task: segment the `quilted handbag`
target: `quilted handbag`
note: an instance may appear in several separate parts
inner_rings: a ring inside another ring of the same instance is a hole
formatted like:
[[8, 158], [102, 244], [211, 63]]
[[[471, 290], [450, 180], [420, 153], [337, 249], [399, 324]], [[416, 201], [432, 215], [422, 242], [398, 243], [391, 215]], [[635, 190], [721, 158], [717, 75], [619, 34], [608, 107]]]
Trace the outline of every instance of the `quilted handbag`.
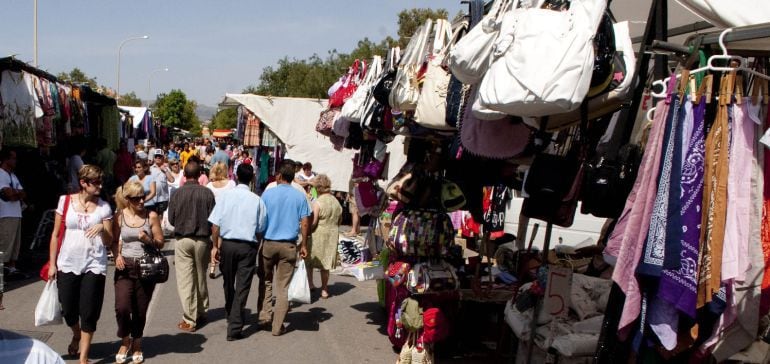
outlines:
[[415, 110], [420, 94], [420, 90], [418, 80], [418, 74], [420, 69], [423, 65], [428, 44], [428, 39], [431, 33], [433, 22], [431, 19], [427, 19], [425, 23], [421, 25], [412, 37], [400, 62], [389, 97], [389, 104], [394, 110], [405, 111], [410, 111]]
[[349, 69], [342, 84], [329, 98], [329, 108], [337, 108], [342, 107], [347, 100], [354, 94], [366, 71], [366, 63], [356, 59], [353, 65]]
[[335, 108], [333, 109], [327, 109], [321, 112], [318, 121], [316, 125], [316, 131], [321, 134], [326, 136], [330, 136], [334, 134], [333, 129], [336, 120], [339, 118], [340, 112], [339, 108]]
[[[613, 23], [615, 46], [615, 54], [612, 67], [613, 73], [611, 83], [607, 90], [587, 99], [588, 115], [589, 120], [613, 113], [630, 99], [634, 85], [634, 78], [636, 63], [628, 22]], [[547, 131], [554, 131], [578, 124], [581, 119], [579, 109], [572, 112], [550, 115], [548, 122]], [[522, 121], [535, 128], [539, 127], [539, 121], [535, 118], [524, 117]]]
[[593, 39], [607, 4], [607, 0], [571, 0], [568, 10], [558, 11], [538, 7], [514, 9], [503, 16], [500, 35], [495, 43], [492, 62], [480, 85], [479, 96], [482, 105], [493, 110], [519, 116], [543, 116], [567, 112], [577, 109], [583, 101], [589, 89], [594, 63]]
[[493, 51], [494, 45], [500, 31], [503, 15], [515, 6], [516, 0], [495, 0], [490, 11], [481, 21], [478, 25], [471, 28], [467, 35], [460, 39], [449, 54], [448, 65], [453, 75], [466, 84], [475, 85], [481, 81], [488, 69]]
[[407, 289], [414, 294], [440, 293], [459, 289], [459, 281], [454, 268], [443, 260], [438, 263], [419, 263], [414, 265], [407, 278]]
[[446, 213], [427, 210], [403, 210], [393, 221], [388, 238], [388, 245], [394, 248], [397, 253], [404, 255], [422, 257], [430, 257], [443, 255], [449, 246], [453, 244], [455, 231], [450, 218]]
[[421, 126], [432, 129], [445, 130], [456, 130], [455, 126], [447, 124], [446, 119], [447, 100], [448, 90], [451, 74], [442, 66], [449, 48], [468, 27], [468, 22], [462, 22], [452, 30], [448, 21], [440, 19], [436, 21], [435, 32], [434, 48], [441, 47], [429, 57], [422, 87], [414, 115], [414, 121]]
[[346, 101], [342, 107], [340, 117], [352, 122], [360, 123], [365, 111], [365, 104], [372, 91], [372, 88], [380, 75], [382, 71], [382, 57], [375, 55], [373, 58], [364, 78], [350, 98]]
[[[460, 131], [460, 140], [465, 151], [478, 156], [495, 159], [506, 159], [516, 157], [525, 151], [533, 136], [533, 131], [518, 118], [507, 115], [500, 119], [494, 120], [479, 120], [470, 109], [466, 107]], [[474, 88], [470, 94], [475, 98], [476, 92]]]

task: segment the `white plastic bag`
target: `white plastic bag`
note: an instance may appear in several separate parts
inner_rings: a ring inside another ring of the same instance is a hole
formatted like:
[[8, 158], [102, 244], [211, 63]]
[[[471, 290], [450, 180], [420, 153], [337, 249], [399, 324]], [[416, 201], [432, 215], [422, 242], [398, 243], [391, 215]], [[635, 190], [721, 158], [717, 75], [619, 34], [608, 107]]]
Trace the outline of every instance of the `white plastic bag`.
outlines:
[[57, 284], [55, 279], [51, 279], [46, 284], [35, 309], [35, 326], [37, 327], [45, 325], [60, 324], [62, 323], [62, 319], [60, 305], [58, 298], [58, 291]]
[[304, 260], [300, 259], [294, 272], [288, 290], [288, 300], [291, 302], [305, 303], [307, 304], [311, 303], [310, 290]]
[[164, 236], [170, 236], [174, 234], [174, 227], [169, 221], [168, 214], [168, 210], [167, 210], [163, 212], [161, 227], [162, 227], [162, 231]]

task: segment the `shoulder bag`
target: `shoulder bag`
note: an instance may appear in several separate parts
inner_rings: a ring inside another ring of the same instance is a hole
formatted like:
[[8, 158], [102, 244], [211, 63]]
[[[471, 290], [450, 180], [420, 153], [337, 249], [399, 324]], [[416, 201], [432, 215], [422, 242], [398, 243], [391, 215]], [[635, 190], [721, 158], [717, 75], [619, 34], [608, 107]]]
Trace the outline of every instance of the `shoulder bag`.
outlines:
[[400, 62], [389, 97], [389, 104], [394, 110], [403, 111], [410, 111], [415, 110], [420, 93], [420, 89], [418, 81], [418, 73], [423, 64], [428, 43], [428, 39], [434, 22], [428, 18], [423, 26], [419, 27], [412, 37]]
[[352, 96], [366, 71], [366, 67], [365, 63], [357, 59], [349, 69], [341, 86], [329, 97], [329, 109], [342, 107], [347, 100]]
[[517, 0], [495, 0], [490, 11], [481, 21], [478, 25], [471, 28], [467, 35], [460, 39], [449, 54], [448, 65], [453, 75], [466, 84], [476, 85], [481, 81], [488, 69], [493, 51], [494, 44], [500, 31], [503, 15], [516, 5]]
[[[68, 193], [65, 197], [62, 216], [57, 237], [57, 258], [61, 248], [61, 246], [65, 235], [66, 227], [66, 218], [70, 203], [71, 198]], [[50, 265], [50, 260], [44, 264], [39, 273], [41, 279], [47, 282]]]
[[422, 257], [433, 257], [443, 255], [448, 247], [454, 243], [455, 231], [450, 218], [447, 213], [427, 210], [403, 210], [394, 220], [388, 238], [388, 245], [395, 248], [398, 255], [404, 255]]
[[377, 102], [381, 104], [390, 106], [389, 98], [391, 93], [397, 72], [397, 66], [401, 58], [401, 51], [399, 47], [394, 47], [389, 52], [388, 63], [386, 64], [384, 72], [375, 84], [372, 95]]
[[455, 268], [446, 262], [442, 260], [437, 263], [419, 263], [415, 265], [410, 272], [407, 279], [407, 289], [414, 294], [421, 294], [440, 293], [459, 290], [459, 281], [455, 272]]
[[316, 132], [326, 136], [330, 136], [334, 134], [333, 130], [336, 120], [339, 119], [340, 112], [340, 108], [333, 108], [331, 109], [327, 109], [321, 112], [319, 116], [319, 119], [316, 125]]
[[139, 278], [145, 281], [155, 283], [163, 283], [167, 281], [169, 276], [169, 264], [167, 259], [161, 250], [153, 246], [148, 245], [144, 245], [145, 254], [138, 259], [139, 271]]
[[342, 106], [340, 118], [344, 118], [350, 122], [360, 123], [364, 112], [365, 103], [370, 96], [372, 88], [380, 75], [382, 71], [382, 57], [375, 55], [372, 60], [368, 69], [361, 83], [349, 99]]
[[415, 112], [414, 119], [416, 123], [426, 128], [444, 130], [456, 130], [455, 126], [446, 123], [447, 96], [451, 74], [443, 67], [449, 47], [456, 42], [458, 37], [468, 28], [468, 22], [462, 22], [453, 30], [448, 21], [439, 18], [436, 22], [435, 31], [434, 52], [428, 57], [427, 68]]
[[[515, 157], [523, 153], [526, 149], [533, 137], [534, 131], [522, 122], [520, 118], [507, 115], [501, 118], [493, 120], [478, 120], [470, 108], [466, 108], [460, 130], [460, 140], [465, 151], [478, 156], [495, 159], [506, 159]], [[476, 87], [472, 87], [471, 97], [476, 98]]]
[[539, 7], [514, 9], [504, 15], [500, 35], [495, 43], [492, 62], [480, 85], [479, 96], [482, 105], [493, 110], [519, 116], [543, 116], [567, 112], [577, 109], [583, 101], [589, 89], [594, 63], [593, 39], [607, 4], [606, 0], [571, 0], [567, 10], [559, 11]]

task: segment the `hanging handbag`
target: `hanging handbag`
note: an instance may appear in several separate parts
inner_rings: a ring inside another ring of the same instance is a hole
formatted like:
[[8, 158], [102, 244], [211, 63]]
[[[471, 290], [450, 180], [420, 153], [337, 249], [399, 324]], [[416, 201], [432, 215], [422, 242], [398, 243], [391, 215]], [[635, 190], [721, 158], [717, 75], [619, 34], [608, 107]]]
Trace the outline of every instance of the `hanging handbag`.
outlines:
[[441, 293], [451, 291], [455, 291], [459, 289], [459, 282], [454, 267], [442, 260], [437, 263], [419, 263], [413, 266], [407, 279], [407, 289], [414, 294], [418, 294]]
[[457, 128], [446, 123], [447, 95], [451, 75], [444, 67], [444, 62], [448, 51], [451, 45], [456, 42], [461, 33], [465, 31], [468, 26], [467, 22], [462, 22], [453, 30], [448, 21], [439, 18], [436, 22], [435, 31], [434, 52], [428, 57], [427, 68], [414, 115], [414, 121], [421, 126], [432, 129], [445, 130], [453, 130]]
[[358, 202], [360, 202], [357, 207], [365, 209], [369, 209], [378, 205], [379, 203], [379, 198], [377, 192], [377, 190], [372, 182], [367, 180], [358, 183], [355, 188], [356, 200]]
[[423, 311], [418, 301], [412, 298], [407, 298], [402, 302], [400, 310], [400, 321], [404, 329], [405, 329], [411, 332], [417, 332], [423, 328]]
[[504, 15], [500, 34], [495, 44], [492, 62], [480, 85], [479, 96], [482, 105], [493, 110], [519, 116], [543, 116], [567, 112], [577, 109], [584, 100], [589, 88], [594, 64], [593, 39], [607, 4], [605, 0], [571, 0], [567, 10], [557, 11], [539, 7], [514, 9]]
[[156, 283], [163, 283], [167, 281], [169, 276], [169, 264], [167, 259], [164, 255], [161, 250], [153, 246], [148, 245], [144, 245], [145, 254], [138, 259], [139, 269], [139, 278], [144, 281]]
[[390, 106], [389, 99], [393, 86], [397, 72], [397, 67], [401, 57], [401, 51], [399, 47], [395, 47], [390, 49], [387, 63], [382, 74], [373, 88], [372, 95], [377, 102], [381, 104]]
[[399, 64], [398, 69], [389, 98], [389, 104], [394, 110], [405, 111], [410, 111], [415, 110], [420, 93], [420, 88], [418, 80], [418, 74], [420, 69], [423, 65], [428, 44], [428, 39], [431, 33], [433, 22], [431, 19], [427, 19], [423, 25], [419, 27], [412, 37], [402, 58]]
[[395, 287], [399, 286], [405, 282], [411, 269], [411, 265], [409, 263], [397, 261], [390, 264], [386, 274], [391, 285]]
[[[495, 159], [506, 159], [515, 157], [523, 153], [534, 137], [534, 131], [522, 122], [520, 118], [508, 116], [495, 120], [478, 120], [468, 107], [465, 112], [460, 130], [460, 140], [465, 151], [478, 156]], [[475, 87], [470, 93], [475, 98], [476, 92]]]
[[[606, 89], [597, 95], [587, 98], [588, 118], [592, 120], [612, 113], [621, 108], [623, 104], [627, 103], [635, 86], [634, 81], [636, 62], [632, 41], [630, 35], [629, 25], [627, 21], [613, 24], [615, 47], [615, 54], [612, 60], [612, 73], [610, 82]], [[572, 112], [550, 115], [547, 130], [554, 131], [577, 124], [581, 121], [579, 109]], [[537, 128], [540, 122], [535, 118], [524, 117], [522, 121], [531, 126]]]
[[503, 15], [516, 6], [517, 0], [495, 0], [489, 12], [478, 25], [471, 28], [467, 35], [460, 39], [449, 54], [448, 65], [453, 75], [465, 84], [474, 85], [481, 81], [488, 69], [493, 51], [494, 45], [500, 31]]
[[560, 176], [559, 178], [569, 179], [570, 184], [566, 194], [559, 200], [554, 200], [555, 194], [540, 188], [536, 196], [531, 196], [525, 199], [522, 205], [521, 214], [530, 218], [537, 219], [563, 227], [569, 227], [573, 224], [578, 202], [579, 193], [583, 179], [583, 167], [581, 163], [577, 172], [572, 178], [569, 174]]
[[393, 247], [395, 251], [402, 255], [425, 257], [439, 256], [445, 253], [446, 249], [454, 243], [455, 231], [450, 218], [446, 213], [427, 210], [403, 210], [393, 221], [388, 238], [388, 245]]
[[604, 155], [598, 156], [595, 161], [586, 164], [584, 178], [581, 190], [581, 214], [591, 214], [597, 217], [610, 218], [618, 218], [623, 210], [625, 202], [633, 187], [641, 160], [641, 151], [637, 145], [630, 144], [621, 147], [618, 158], [614, 160], [606, 159]]
[[330, 109], [342, 107], [347, 100], [354, 94], [366, 71], [366, 63], [356, 59], [353, 65], [349, 69], [341, 86], [329, 98], [328, 106]]
[[435, 307], [434, 307], [423, 310], [423, 333], [422, 338], [425, 343], [430, 344], [441, 341], [448, 337], [450, 332], [449, 322], [446, 317], [440, 309]]
[[380, 75], [382, 71], [382, 57], [375, 55], [372, 60], [364, 78], [353, 94], [345, 103], [342, 107], [340, 118], [344, 118], [350, 122], [360, 123], [365, 111], [365, 104], [372, 91], [372, 88]]
[[[65, 197], [62, 216], [57, 237], [57, 259], [59, 251], [60, 253], [62, 243], [65, 235], [66, 229], [66, 218], [70, 203], [71, 198], [68, 193]], [[50, 260], [44, 264], [39, 273], [41, 279], [47, 282], [50, 265]]]
[[340, 113], [340, 108], [334, 108], [332, 109], [327, 109], [322, 111], [319, 116], [319, 119], [316, 125], [316, 132], [326, 136], [330, 136], [334, 134], [333, 129], [335, 122], [339, 117]]
[[332, 130], [334, 135], [344, 138], [349, 135], [350, 121], [347, 119], [339, 117], [334, 119]]

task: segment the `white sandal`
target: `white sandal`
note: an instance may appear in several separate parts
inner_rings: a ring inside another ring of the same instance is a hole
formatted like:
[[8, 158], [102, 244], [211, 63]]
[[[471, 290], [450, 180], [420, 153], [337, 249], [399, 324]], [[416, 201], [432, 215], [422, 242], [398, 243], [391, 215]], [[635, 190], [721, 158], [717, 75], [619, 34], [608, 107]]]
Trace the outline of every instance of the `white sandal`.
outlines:
[[144, 362], [143, 352], [137, 352], [135, 353], [134, 353], [132, 357], [133, 361], [132, 363], [135, 364], [139, 364]]

